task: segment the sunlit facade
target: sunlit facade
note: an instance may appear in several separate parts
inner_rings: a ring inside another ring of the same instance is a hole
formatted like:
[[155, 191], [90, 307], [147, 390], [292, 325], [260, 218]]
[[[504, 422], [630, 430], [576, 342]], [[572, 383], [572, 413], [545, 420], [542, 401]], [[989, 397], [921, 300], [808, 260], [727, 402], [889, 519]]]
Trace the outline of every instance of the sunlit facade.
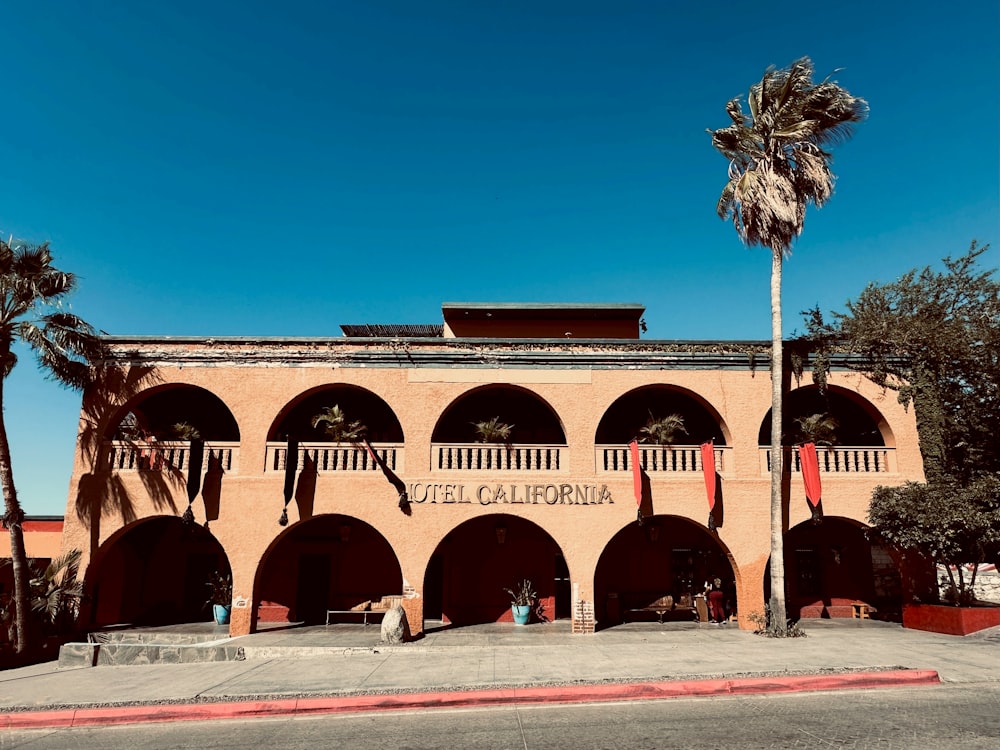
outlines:
[[[62, 545], [82, 550], [87, 597], [82, 615], [84, 627], [205, 620], [206, 579], [214, 571], [232, 572], [234, 585], [231, 634], [255, 632], [263, 623], [350, 621], [350, 612], [399, 596], [414, 634], [431, 627], [510, 620], [509, 588], [528, 578], [538, 594], [541, 620], [569, 619], [575, 632], [588, 633], [632, 619], [692, 618], [699, 610], [684, 608], [710, 578], [724, 581], [727, 611], [745, 628], [765, 603], [770, 525], [769, 463], [770, 387], [766, 342], [678, 342], [641, 339], [641, 305], [533, 305], [445, 304], [442, 324], [425, 326], [343, 326], [344, 336], [325, 338], [263, 338], [107, 337], [125, 379], [102, 384], [85, 394]], [[851, 617], [860, 602], [887, 613], [900, 604], [900, 578], [893, 559], [865, 538], [866, 509], [873, 487], [923, 479], [914, 416], [868, 380], [835, 361], [824, 393], [804, 377], [789, 376], [786, 432], [795, 443], [795, 417], [827, 413], [837, 421], [835, 445], [820, 449], [823, 522], [811, 523], [795, 447], [788, 448], [786, 566], [789, 612], [794, 616]], [[679, 417], [683, 428], [671, 445], [639, 444], [639, 501], [630, 445], [652, 418]], [[365, 427], [368, 444], [332, 438], [313, 418], [333, 406]], [[703, 445], [710, 442], [718, 480], [710, 529]], [[475, 425], [493, 420], [511, 429], [501, 442], [481, 442]], [[666, 612], [648, 608], [668, 595], [676, 608]]]

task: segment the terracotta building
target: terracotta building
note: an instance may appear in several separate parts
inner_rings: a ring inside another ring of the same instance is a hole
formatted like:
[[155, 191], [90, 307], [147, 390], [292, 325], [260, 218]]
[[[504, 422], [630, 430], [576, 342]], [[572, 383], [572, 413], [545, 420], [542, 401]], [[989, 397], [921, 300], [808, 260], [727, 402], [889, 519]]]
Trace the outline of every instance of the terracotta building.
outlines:
[[[79, 442], [65, 519], [63, 549], [81, 548], [87, 595], [84, 626], [205, 620], [206, 579], [215, 571], [233, 574], [232, 634], [245, 634], [273, 621], [325, 623], [400, 596], [412, 630], [511, 619], [507, 589], [528, 578], [539, 595], [541, 619], [571, 619], [574, 632], [586, 633], [634, 618], [691, 617], [690, 598], [716, 577], [723, 581], [727, 609], [745, 628], [763, 607], [768, 580], [770, 384], [766, 342], [682, 342], [641, 340], [642, 305], [445, 304], [440, 326], [342, 326], [345, 336], [323, 338], [107, 337], [121, 371], [84, 395]], [[874, 486], [923, 479], [914, 418], [894, 398], [835, 360], [824, 393], [813, 385], [807, 369], [800, 379], [789, 373], [786, 430], [790, 446], [798, 441], [795, 417], [828, 414], [836, 420], [835, 444], [819, 450], [823, 521], [811, 523], [796, 448], [788, 448], [786, 569], [789, 610], [793, 616], [851, 616], [860, 602], [888, 611], [899, 605], [899, 576], [891, 558], [864, 537], [867, 506]], [[335, 407], [345, 421], [363, 423], [367, 442], [332, 437], [314, 417]], [[671, 445], [640, 442], [634, 455], [629, 442], [648, 436], [650, 420], [666, 418], [680, 426]], [[704, 461], [716, 464], [711, 523]], [[479, 442], [489, 421], [502, 428], [496, 442]]]

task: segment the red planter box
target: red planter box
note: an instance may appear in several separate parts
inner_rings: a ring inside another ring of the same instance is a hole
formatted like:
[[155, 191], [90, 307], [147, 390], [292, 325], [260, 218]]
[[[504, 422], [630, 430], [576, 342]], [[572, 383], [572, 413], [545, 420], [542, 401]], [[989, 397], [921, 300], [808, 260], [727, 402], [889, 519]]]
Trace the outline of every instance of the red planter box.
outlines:
[[1000, 607], [961, 607], [938, 605], [908, 605], [903, 607], [903, 627], [953, 635], [966, 635], [983, 629], [1000, 625]]

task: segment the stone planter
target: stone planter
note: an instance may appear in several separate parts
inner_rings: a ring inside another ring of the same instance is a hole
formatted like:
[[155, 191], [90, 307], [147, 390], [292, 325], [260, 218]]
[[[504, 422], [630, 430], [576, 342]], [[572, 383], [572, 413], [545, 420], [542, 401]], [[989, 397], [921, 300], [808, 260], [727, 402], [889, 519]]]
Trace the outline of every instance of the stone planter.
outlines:
[[922, 605], [906, 605], [903, 609], [903, 627], [908, 628], [954, 635], [966, 635], [983, 629], [1000, 625], [1000, 607], [963, 607], [920, 604]]

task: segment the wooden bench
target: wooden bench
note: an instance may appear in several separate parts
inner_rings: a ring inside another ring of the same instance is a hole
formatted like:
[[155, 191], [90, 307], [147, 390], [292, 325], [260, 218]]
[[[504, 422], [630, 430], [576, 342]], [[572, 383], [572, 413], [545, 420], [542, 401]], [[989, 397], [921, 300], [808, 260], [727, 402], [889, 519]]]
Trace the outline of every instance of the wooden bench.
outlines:
[[698, 620], [698, 611], [696, 606], [689, 595], [682, 595], [677, 602], [672, 595], [664, 595], [651, 598], [633, 594], [628, 596], [630, 600], [624, 610], [625, 615], [643, 613], [656, 613], [659, 623], [663, 625], [665, 616], [677, 613], [688, 619]]
[[877, 611], [875, 607], [863, 601], [843, 598], [834, 597], [827, 603], [820, 601], [804, 602], [799, 608], [799, 619], [826, 617], [832, 619], [869, 619], [871, 614]]
[[346, 615], [361, 615], [363, 626], [367, 627], [369, 615], [383, 615], [390, 609], [401, 603], [402, 599], [402, 595], [388, 595], [383, 597], [378, 601], [367, 600], [347, 609], [326, 609], [326, 625], [331, 625], [331, 616]]

